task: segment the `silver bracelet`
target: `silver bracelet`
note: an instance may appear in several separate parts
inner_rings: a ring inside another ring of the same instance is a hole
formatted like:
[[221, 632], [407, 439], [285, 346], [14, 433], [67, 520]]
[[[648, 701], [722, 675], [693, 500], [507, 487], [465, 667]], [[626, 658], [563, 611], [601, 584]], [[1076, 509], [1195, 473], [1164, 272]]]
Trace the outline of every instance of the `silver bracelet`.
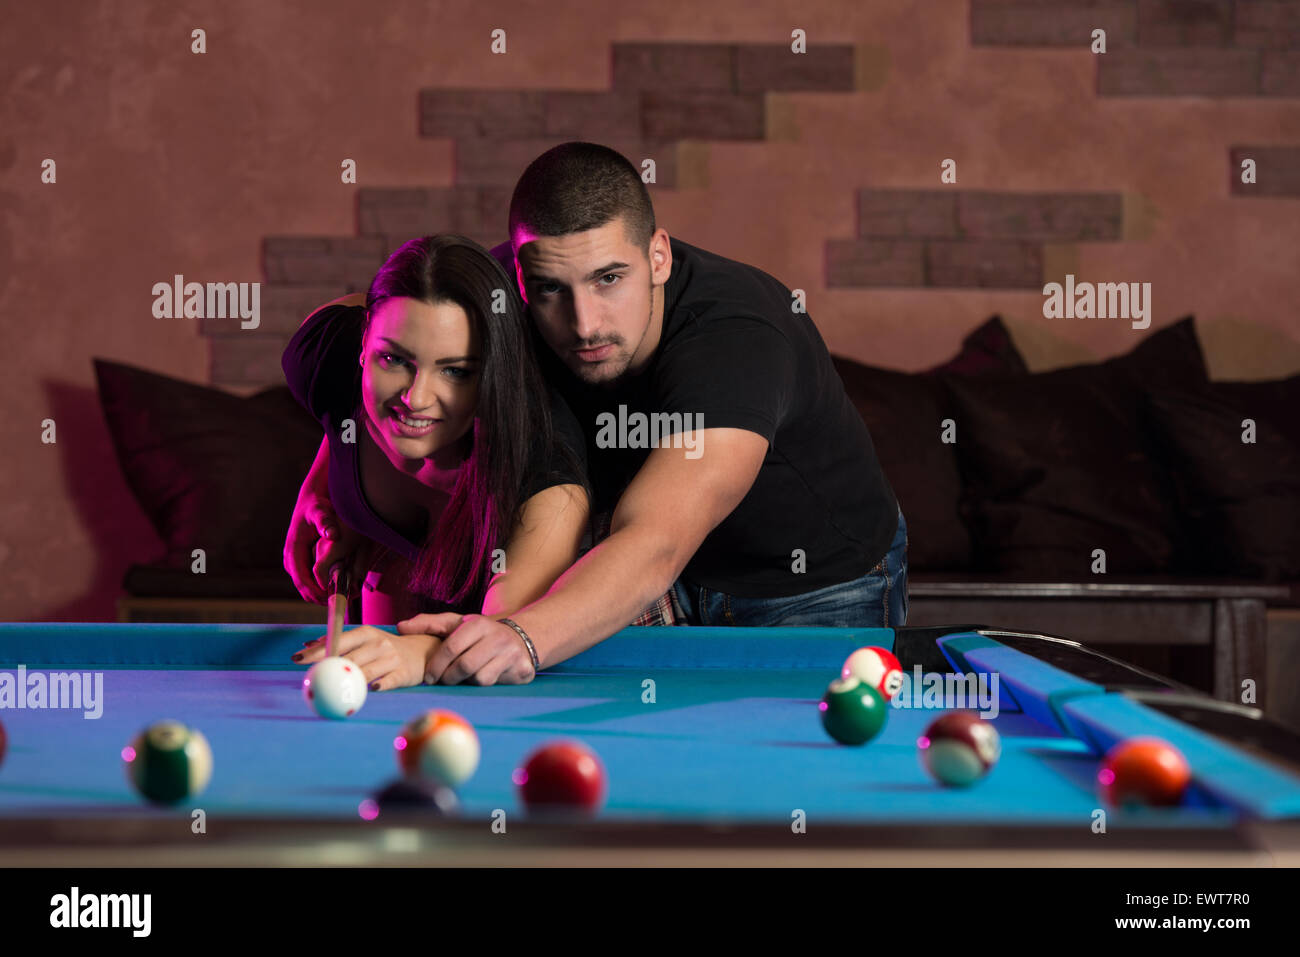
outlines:
[[498, 620], [513, 629], [523, 641], [530, 655], [535, 673], [540, 670], [540, 663], [536, 650], [532, 641], [525, 631], [515, 622], [509, 618], [503, 618]]

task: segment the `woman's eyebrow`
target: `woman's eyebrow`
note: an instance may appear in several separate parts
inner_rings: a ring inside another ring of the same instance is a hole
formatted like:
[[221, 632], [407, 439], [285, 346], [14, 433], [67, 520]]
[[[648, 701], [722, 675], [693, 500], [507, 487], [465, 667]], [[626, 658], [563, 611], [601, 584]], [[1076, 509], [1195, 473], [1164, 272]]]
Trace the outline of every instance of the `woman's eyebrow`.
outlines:
[[[410, 350], [388, 337], [381, 337], [381, 341], [385, 343], [389, 346], [391, 351], [407, 358], [415, 358], [415, 355]], [[479, 361], [479, 356], [467, 355], [459, 357], [450, 357], [438, 359], [435, 364], [440, 365], [445, 365], [462, 362], [475, 362]]]

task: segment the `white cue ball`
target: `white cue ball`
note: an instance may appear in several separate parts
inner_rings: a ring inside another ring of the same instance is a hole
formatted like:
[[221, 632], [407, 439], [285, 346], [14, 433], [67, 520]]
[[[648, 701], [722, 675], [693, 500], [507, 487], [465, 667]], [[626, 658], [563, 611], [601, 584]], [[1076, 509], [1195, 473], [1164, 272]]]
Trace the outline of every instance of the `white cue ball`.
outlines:
[[346, 657], [337, 656], [324, 658], [310, 668], [303, 681], [303, 696], [321, 718], [343, 719], [356, 713], [363, 705], [367, 695], [367, 683], [361, 667]]

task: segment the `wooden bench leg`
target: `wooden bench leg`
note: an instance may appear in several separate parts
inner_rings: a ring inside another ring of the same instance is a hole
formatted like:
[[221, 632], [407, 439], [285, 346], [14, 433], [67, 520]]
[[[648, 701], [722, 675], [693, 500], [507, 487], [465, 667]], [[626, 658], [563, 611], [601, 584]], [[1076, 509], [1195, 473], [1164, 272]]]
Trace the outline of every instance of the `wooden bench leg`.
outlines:
[[1265, 603], [1257, 599], [1217, 599], [1214, 604], [1213, 646], [1214, 660], [1214, 694], [1217, 699], [1241, 704], [1243, 680], [1252, 680], [1255, 684], [1256, 699], [1252, 704], [1261, 709], [1265, 708], [1267, 655], [1267, 620]]

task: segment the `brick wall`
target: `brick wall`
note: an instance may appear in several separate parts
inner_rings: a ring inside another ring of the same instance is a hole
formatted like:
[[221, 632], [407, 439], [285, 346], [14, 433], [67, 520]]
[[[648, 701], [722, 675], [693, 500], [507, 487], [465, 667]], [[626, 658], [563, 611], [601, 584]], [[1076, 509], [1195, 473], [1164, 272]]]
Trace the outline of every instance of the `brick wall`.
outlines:
[[423, 188], [358, 187], [356, 237], [268, 236], [263, 247], [264, 299], [271, 313], [255, 333], [210, 329], [212, 382], [230, 386], [258, 386], [280, 381], [279, 354], [311, 306], [302, 305], [317, 294], [316, 305], [347, 292], [364, 291], [386, 256], [406, 239], [435, 232], [458, 232], [488, 247], [505, 239], [510, 195], [518, 176], [531, 160], [552, 146], [573, 139], [594, 139], [620, 151], [639, 166], [644, 158], [655, 161], [655, 190], [674, 189], [678, 183], [677, 145], [692, 140], [763, 142], [767, 126], [767, 92], [851, 92], [854, 88], [854, 47], [811, 44], [805, 54], [796, 55], [784, 44], [615, 43], [610, 50], [612, 86], [609, 91], [427, 89], [411, 92], [418, 101], [420, 137], [453, 140], [455, 185]]

